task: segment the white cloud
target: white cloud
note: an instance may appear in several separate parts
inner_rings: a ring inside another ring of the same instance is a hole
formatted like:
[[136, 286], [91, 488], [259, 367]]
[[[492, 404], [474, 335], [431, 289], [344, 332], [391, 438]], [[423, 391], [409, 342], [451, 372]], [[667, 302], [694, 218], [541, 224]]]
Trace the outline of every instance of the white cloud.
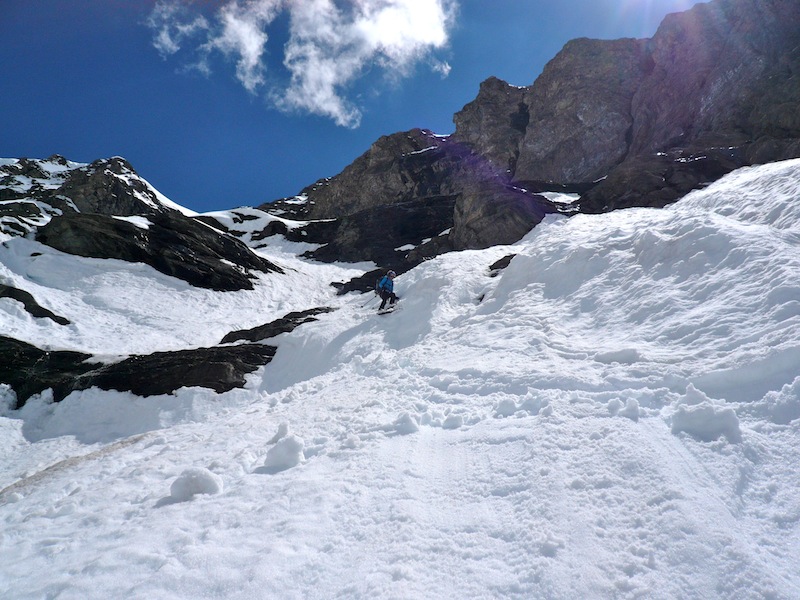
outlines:
[[283, 63], [289, 74], [289, 84], [268, 90], [267, 95], [279, 109], [308, 112], [332, 118], [340, 126], [357, 127], [361, 117], [360, 109], [346, 98], [346, 89], [370, 68], [381, 68], [390, 78], [408, 77], [418, 62], [427, 62], [433, 70], [446, 77], [451, 67], [445, 62], [432, 58], [432, 51], [446, 47], [458, 0], [228, 0], [217, 11], [213, 25], [201, 16], [190, 19], [186, 4], [160, 0], [148, 22], [154, 33], [154, 44], [164, 56], [176, 53], [186, 39], [202, 30], [206, 35], [205, 42], [199, 46], [202, 64], [194, 66], [208, 73], [207, 58], [215, 50], [236, 61], [236, 76], [248, 91], [255, 92], [264, 85], [266, 68], [264, 63], [269, 27], [281, 12], [288, 13], [290, 25], [289, 39], [283, 49]]
[[157, 50], [165, 57], [177, 53], [185, 40], [193, 36], [198, 32], [207, 30], [209, 26], [207, 20], [201, 15], [194, 16], [190, 14], [186, 7], [178, 3], [159, 0], [147, 21], [147, 25], [154, 31], [154, 39], [153, 43]]
[[431, 65], [432, 70], [440, 74], [443, 79], [448, 76], [452, 68], [450, 64], [445, 61], [433, 61]]
[[265, 28], [276, 18], [282, 4], [282, 0], [262, 0], [258, 2], [248, 2], [241, 6], [238, 1], [228, 3], [221, 7], [218, 14], [219, 26], [219, 33], [210, 39], [205, 47], [208, 51], [213, 48], [220, 50], [227, 56], [237, 58], [236, 67], [237, 77], [248, 91], [253, 92], [263, 83], [264, 68], [262, 60], [268, 38]]

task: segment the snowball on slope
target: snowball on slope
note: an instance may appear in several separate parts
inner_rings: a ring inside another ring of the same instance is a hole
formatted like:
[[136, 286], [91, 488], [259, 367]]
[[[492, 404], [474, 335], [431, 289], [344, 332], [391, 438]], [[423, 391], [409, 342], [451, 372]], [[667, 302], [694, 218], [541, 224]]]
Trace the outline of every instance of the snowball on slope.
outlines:
[[194, 495], [201, 494], [216, 494], [221, 492], [223, 488], [222, 480], [219, 476], [204, 468], [195, 467], [186, 470], [173, 482], [170, 489], [171, 497], [174, 501], [179, 502], [190, 500]]
[[304, 453], [304, 440], [292, 434], [280, 439], [268, 452], [263, 466], [271, 472], [276, 472], [286, 470], [299, 464], [305, 460]]
[[411, 414], [406, 412], [400, 415], [395, 421], [393, 425], [395, 432], [400, 435], [406, 435], [415, 433], [420, 430], [416, 419]]

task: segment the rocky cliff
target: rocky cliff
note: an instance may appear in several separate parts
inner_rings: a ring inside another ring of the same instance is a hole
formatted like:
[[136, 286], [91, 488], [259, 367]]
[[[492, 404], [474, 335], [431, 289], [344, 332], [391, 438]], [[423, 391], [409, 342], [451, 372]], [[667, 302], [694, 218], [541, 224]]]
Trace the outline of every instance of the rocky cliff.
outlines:
[[[800, 156], [800, 4], [793, 0], [716, 0], [666, 17], [652, 40], [581, 40], [570, 41], [529, 88], [515, 88], [493, 78], [483, 83], [477, 98], [455, 116], [455, 137], [507, 172], [516, 183], [542, 181], [593, 186], [582, 198], [581, 209], [592, 212], [637, 205], [661, 206], [737, 167]], [[524, 132], [519, 129], [522, 114], [528, 115]]]
[[[325, 244], [309, 256], [322, 260], [374, 261], [383, 268], [390, 267], [402, 272], [411, 268], [426, 258], [445, 251], [485, 247], [517, 241], [556, 207], [544, 197], [513, 185], [507, 175], [465, 143], [423, 130], [416, 129], [380, 138], [360, 157], [336, 177], [319, 181], [303, 190], [300, 197], [306, 200], [289, 210], [294, 218], [310, 220], [310, 225], [304, 231], [307, 240]], [[286, 204], [260, 206], [266, 211], [287, 211]], [[322, 228], [318, 220], [334, 220]]]
[[[455, 133], [447, 137], [416, 129], [383, 137], [341, 173], [304, 189], [300, 197], [307, 201], [293, 215], [305, 219], [336, 219], [335, 223], [315, 230], [314, 240], [325, 245], [312, 255], [320, 260], [372, 260], [385, 267], [406, 270], [427, 256], [454, 249], [475, 248], [516, 241], [549, 212], [602, 212], [624, 207], [665, 205], [741, 166], [800, 156], [800, 4], [795, 0], [716, 0], [666, 17], [652, 39], [593, 40], [579, 39], [569, 42], [530, 87], [516, 87], [493, 77], [481, 83], [477, 97], [454, 116]], [[535, 193], [551, 190], [581, 193], [580, 200], [568, 208], [553, 205]]]

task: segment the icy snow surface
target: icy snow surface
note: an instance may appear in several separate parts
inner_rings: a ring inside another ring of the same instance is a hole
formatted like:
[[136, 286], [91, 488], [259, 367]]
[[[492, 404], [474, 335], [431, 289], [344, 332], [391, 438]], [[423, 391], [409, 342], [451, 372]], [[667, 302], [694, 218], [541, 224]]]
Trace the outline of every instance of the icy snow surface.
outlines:
[[[253, 292], [221, 293], [195, 289], [143, 266], [65, 256], [26, 239], [12, 238], [0, 250], [0, 281], [31, 292], [39, 303], [74, 323], [66, 327], [31, 317], [12, 299], [0, 299], [1, 333], [40, 345], [114, 355], [215, 344], [227, 331], [256, 326], [293, 311], [327, 304], [339, 309], [274, 340], [279, 349], [273, 362], [250, 377], [246, 388], [219, 395], [198, 387], [144, 400], [125, 393], [87, 390], [50, 405], [47, 393], [12, 412], [7, 388], [0, 393], [0, 560], [0, 597], [17, 599], [488, 598], [799, 598], [800, 583], [800, 160], [739, 171], [665, 209], [633, 209], [600, 216], [550, 217], [516, 245], [442, 255], [397, 278], [403, 311], [379, 317], [369, 296], [334, 297], [328, 283], [361, 274], [360, 266], [318, 264], [295, 257], [304, 248], [271, 237], [260, 251], [285, 268], [286, 275], [266, 274]], [[489, 277], [489, 265], [512, 252], [517, 255], [498, 277]]]

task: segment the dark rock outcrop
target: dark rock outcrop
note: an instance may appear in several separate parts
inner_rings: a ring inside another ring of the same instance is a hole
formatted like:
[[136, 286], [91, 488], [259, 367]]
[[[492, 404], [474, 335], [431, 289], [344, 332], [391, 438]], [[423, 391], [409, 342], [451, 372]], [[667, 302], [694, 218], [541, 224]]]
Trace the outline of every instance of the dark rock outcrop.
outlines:
[[236, 238], [226, 235], [204, 224], [173, 211], [150, 213], [146, 227], [139, 226], [129, 221], [101, 214], [68, 212], [39, 229], [36, 235], [36, 240], [64, 252], [80, 256], [99, 258], [109, 258], [148, 264], [160, 272], [183, 280], [195, 286], [221, 291], [252, 289], [252, 269], [266, 272], [282, 270], [271, 262], [258, 256]]
[[408, 260], [409, 249], [403, 249], [406, 245], [416, 246], [452, 227], [457, 196], [441, 196], [437, 195], [388, 205], [378, 206], [360, 211], [337, 220], [336, 227], [331, 233], [330, 242], [319, 249], [308, 253], [309, 257], [324, 261], [348, 261], [355, 262], [368, 260], [402, 272], [414, 266], [416, 262]]
[[132, 356], [118, 363], [97, 368], [81, 375], [72, 383], [73, 389], [86, 389], [96, 387], [106, 390], [129, 391], [140, 396], [151, 396], [171, 393], [182, 387], [205, 387], [221, 393], [246, 385], [245, 375], [270, 362], [276, 353], [277, 347], [261, 344], [244, 344], [236, 346], [201, 348]]
[[38, 226], [65, 213], [77, 212], [121, 216], [127, 216], [155, 214], [167, 210], [158, 197], [155, 191], [139, 177], [127, 161], [119, 157], [98, 160], [88, 165], [81, 166], [70, 162], [57, 154], [43, 160], [20, 159], [14, 163], [0, 166], [0, 200], [7, 201], [0, 212], [0, 230], [16, 235], [32, 232]]
[[500, 274], [503, 270], [509, 266], [511, 262], [516, 256], [516, 254], [510, 254], [505, 256], [489, 266], [489, 273], [491, 277], [495, 277]]
[[644, 207], [663, 207], [677, 200], [692, 190], [701, 187], [746, 164], [742, 150], [738, 148], [711, 148], [699, 154], [693, 154], [678, 150], [631, 158], [612, 171], [609, 176], [581, 196], [579, 203], [580, 212], [591, 213], [600, 213], [637, 206]]
[[153, 189], [146, 185], [127, 161], [119, 156], [95, 161], [86, 168], [70, 170], [64, 183], [57, 191], [56, 195], [69, 199], [79, 212], [119, 216], [149, 215], [164, 212], [164, 207]]
[[317, 226], [316, 231], [305, 227], [303, 240], [326, 244], [307, 255], [318, 260], [372, 261], [402, 273], [428, 257], [453, 249], [480, 248], [517, 241], [549, 212], [554, 212], [558, 209], [543, 197], [511, 185], [506, 174], [495, 165], [463, 143], [417, 129], [381, 138], [364, 154], [337, 176], [318, 182], [302, 191], [307, 200], [300, 216], [309, 219], [336, 219], [335, 225]]
[[0, 298], [6, 297], [20, 302], [28, 313], [35, 318], [48, 318], [61, 325], [69, 325], [70, 321], [63, 317], [57, 315], [51, 311], [39, 305], [35, 299], [30, 293], [11, 286], [0, 284]]
[[[576, 188], [594, 186], [579, 205], [590, 213], [632, 206], [662, 206], [740, 166], [800, 157], [800, 3], [793, 0], [714, 0], [666, 17], [651, 40], [578, 40], [570, 41], [529, 88], [522, 90], [492, 78], [483, 83], [477, 98], [455, 116], [456, 137], [494, 164], [508, 167], [515, 183], [532, 190], [542, 179]], [[522, 134], [510, 125], [513, 119], [527, 112], [528, 122]]]
[[301, 192], [309, 199], [305, 205], [306, 217], [310, 219], [329, 219], [352, 215], [364, 210], [433, 195], [449, 195], [442, 172], [433, 156], [440, 157], [442, 153], [435, 153], [446, 145], [446, 141], [426, 130], [416, 129], [382, 137], [337, 176], [319, 181]]
[[221, 344], [228, 344], [243, 340], [252, 342], [256, 342], [271, 338], [283, 333], [288, 333], [292, 331], [300, 325], [310, 322], [316, 321], [316, 315], [332, 312], [334, 309], [327, 307], [320, 307], [312, 309], [289, 313], [283, 317], [266, 324], [251, 329], [232, 332], [223, 337]]
[[31, 396], [44, 391], [49, 388], [53, 390], [54, 398], [59, 401], [66, 397], [73, 389], [72, 384], [77, 378], [93, 367], [85, 362], [92, 357], [87, 354], [69, 351], [50, 351], [42, 350], [31, 345], [11, 338], [0, 336], [0, 382], [11, 386], [16, 395], [17, 401], [16, 409], [22, 407]]
[[259, 342], [293, 330], [299, 326], [316, 320], [316, 316], [334, 310], [325, 306], [303, 311], [290, 313], [265, 325], [248, 330], [232, 332], [224, 337], [220, 346], [130, 356], [116, 363], [102, 364], [92, 362], [92, 356], [81, 352], [44, 350], [15, 339], [0, 336], [0, 383], [10, 385], [17, 397], [17, 408], [21, 408], [32, 395], [51, 389], [54, 401], [61, 401], [72, 392], [97, 387], [104, 390], [129, 391], [142, 397], [169, 394], [183, 387], [205, 387], [220, 393], [245, 385], [247, 374], [270, 362], [278, 347], [259, 343], [228, 345], [240, 341]]
[[449, 240], [454, 250], [487, 248], [495, 245], [510, 244], [519, 240], [542, 220], [546, 214], [556, 212], [555, 208], [542, 197], [530, 194], [525, 190], [508, 185], [499, 185], [486, 182], [476, 182], [464, 189], [455, 208], [453, 229], [449, 236]]
[[20, 341], [0, 336], [0, 382], [10, 385], [17, 397], [17, 408], [21, 408], [32, 395], [52, 388], [54, 401], [61, 401], [72, 392], [97, 387], [104, 390], [129, 391], [140, 396], [169, 394], [182, 387], [206, 387], [221, 393], [246, 384], [245, 375], [270, 362], [276, 351], [274, 346], [257, 344], [204, 348], [132, 356], [114, 364], [103, 365], [89, 362], [92, 356], [78, 352], [42, 350]]

